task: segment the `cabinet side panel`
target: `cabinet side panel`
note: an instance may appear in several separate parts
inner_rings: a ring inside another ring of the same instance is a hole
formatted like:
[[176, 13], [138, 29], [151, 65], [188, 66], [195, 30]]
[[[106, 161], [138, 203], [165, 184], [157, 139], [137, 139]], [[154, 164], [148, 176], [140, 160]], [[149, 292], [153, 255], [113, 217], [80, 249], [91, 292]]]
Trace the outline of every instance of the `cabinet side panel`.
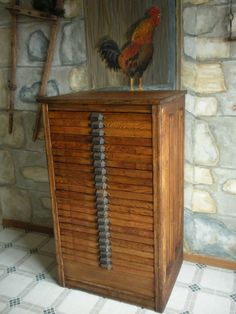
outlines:
[[47, 157], [49, 176], [50, 190], [51, 194], [52, 210], [53, 217], [54, 231], [55, 240], [57, 255], [56, 253], [58, 266], [59, 283], [64, 286], [65, 284], [64, 271], [61, 247], [60, 228], [58, 218], [58, 213], [56, 197], [55, 190], [55, 180], [54, 165], [51, 147], [50, 125], [49, 124], [48, 106], [46, 105], [47, 104], [43, 105], [43, 113], [44, 127], [45, 135], [46, 147]]
[[179, 99], [174, 102], [163, 105], [160, 110], [159, 125], [159, 148], [160, 152], [159, 163], [159, 178], [160, 182], [159, 189], [160, 198], [159, 207], [159, 240], [159, 275], [158, 273], [159, 290], [158, 299], [159, 301], [158, 310], [162, 310], [167, 302], [182, 263], [183, 255], [183, 154], [184, 110], [183, 99]]

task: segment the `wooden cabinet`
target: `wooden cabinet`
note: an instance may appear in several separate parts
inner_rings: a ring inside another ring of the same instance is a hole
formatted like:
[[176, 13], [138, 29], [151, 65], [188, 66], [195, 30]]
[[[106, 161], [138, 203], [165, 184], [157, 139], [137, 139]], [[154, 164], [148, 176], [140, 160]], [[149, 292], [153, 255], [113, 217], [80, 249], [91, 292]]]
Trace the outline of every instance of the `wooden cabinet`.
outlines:
[[43, 107], [54, 221], [60, 284], [69, 287], [77, 288], [160, 311], [164, 309], [182, 262], [183, 232], [183, 156], [184, 122], [184, 92], [158, 92], [84, 92], [64, 96], [40, 98]]

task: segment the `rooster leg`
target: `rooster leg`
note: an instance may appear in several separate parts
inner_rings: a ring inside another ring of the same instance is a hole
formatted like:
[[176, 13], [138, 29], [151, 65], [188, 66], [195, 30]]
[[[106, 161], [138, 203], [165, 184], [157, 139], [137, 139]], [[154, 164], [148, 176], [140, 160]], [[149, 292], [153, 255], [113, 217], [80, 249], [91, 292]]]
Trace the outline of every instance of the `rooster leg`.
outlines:
[[143, 91], [144, 90], [143, 87], [143, 78], [141, 77], [139, 77], [139, 91]]
[[134, 91], [134, 78], [130, 78], [130, 90], [133, 91]]

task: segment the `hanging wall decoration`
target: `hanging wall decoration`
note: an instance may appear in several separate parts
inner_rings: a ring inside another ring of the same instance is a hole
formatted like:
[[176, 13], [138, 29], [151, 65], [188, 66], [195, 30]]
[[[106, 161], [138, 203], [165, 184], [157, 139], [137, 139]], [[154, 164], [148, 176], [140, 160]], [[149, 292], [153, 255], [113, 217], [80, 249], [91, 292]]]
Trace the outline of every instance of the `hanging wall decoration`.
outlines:
[[86, 30], [87, 58], [88, 62], [89, 83], [91, 89], [125, 89], [134, 88], [134, 78], [140, 89], [174, 89], [177, 85], [177, 77], [178, 53], [179, 45], [177, 45], [178, 29], [178, 18], [177, 9], [180, 5], [180, 1], [166, 0], [168, 1], [156, 0], [98, 0], [94, 1], [84, 1], [84, 7]]

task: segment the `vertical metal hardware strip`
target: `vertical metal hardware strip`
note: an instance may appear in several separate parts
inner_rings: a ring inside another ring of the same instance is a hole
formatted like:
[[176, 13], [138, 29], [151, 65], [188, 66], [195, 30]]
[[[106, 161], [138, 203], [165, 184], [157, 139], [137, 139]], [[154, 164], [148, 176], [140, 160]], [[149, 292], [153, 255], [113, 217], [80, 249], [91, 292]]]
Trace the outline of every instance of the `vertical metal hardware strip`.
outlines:
[[109, 217], [108, 213], [109, 209], [109, 202], [107, 190], [106, 163], [104, 132], [104, 116], [100, 113], [91, 113], [90, 119], [91, 123], [92, 143], [93, 162], [94, 168], [94, 175], [96, 194], [97, 223], [98, 227], [98, 239], [99, 257], [100, 267], [110, 270], [112, 266], [111, 245], [109, 229]]

